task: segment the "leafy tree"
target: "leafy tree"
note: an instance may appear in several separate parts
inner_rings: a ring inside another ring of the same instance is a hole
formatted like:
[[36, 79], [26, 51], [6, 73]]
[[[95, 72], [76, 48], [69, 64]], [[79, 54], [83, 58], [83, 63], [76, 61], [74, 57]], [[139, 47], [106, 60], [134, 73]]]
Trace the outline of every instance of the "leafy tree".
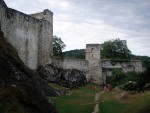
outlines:
[[126, 40], [114, 39], [116, 40], [111, 40], [107, 41], [100, 45], [102, 46], [101, 53], [103, 58], [121, 58], [125, 59], [130, 58], [131, 52], [128, 48], [127, 45]]
[[61, 38], [54, 35], [53, 38], [53, 55], [56, 56], [63, 56], [62, 51], [66, 46], [62, 40], [61, 39]]

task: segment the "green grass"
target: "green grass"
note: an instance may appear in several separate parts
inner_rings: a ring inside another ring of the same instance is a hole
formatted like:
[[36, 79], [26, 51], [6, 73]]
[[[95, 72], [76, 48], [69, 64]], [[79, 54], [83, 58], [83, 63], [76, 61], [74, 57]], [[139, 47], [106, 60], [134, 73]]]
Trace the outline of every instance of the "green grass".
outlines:
[[[57, 97], [53, 97], [54, 102], [57, 110], [58, 110], [59, 113], [91, 113], [93, 110], [95, 104], [94, 100], [95, 94], [93, 90], [93, 84], [88, 84], [87, 86], [81, 87], [77, 89], [71, 90], [70, 92], [71, 94], [69, 95]], [[97, 86], [97, 92], [101, 91], [101, 90], [100, 86]]]
[[66, 88], [64, 87], [63, 87], [57, 84], [52, 83], [48, 83], [49, 86], [53, 87], [53, 88], [58, 90], [61, 89]]
[[110, 92], [107, 92], [103, 94], [102, 93], [101, 98], [100, 107], [101, 113], [122, 113], [122, 110], [126, 109], [127, 105], [126, 103], [123, 103], [116, 99], [115, 100], [115, 96], [114, 93]]
[[129, 98], [123, 101], [123, 100], [116, 99], [116, 95], [118, 95], [118, 93], [114, 92], [107, 92], [101, 95], [101, 102], [100, 107], [101, 113], [149, 113], [150, 109], [150, 91], [148, 91], [144, 93], [134, 97], [135, 98]]
[[126, 102], [128, 103], [127, 109], [122, 113], [150, 113], [150, 91], [146, 92], [142, 94], [137, 97], [135, 97], [137, 98], [130, 101]]

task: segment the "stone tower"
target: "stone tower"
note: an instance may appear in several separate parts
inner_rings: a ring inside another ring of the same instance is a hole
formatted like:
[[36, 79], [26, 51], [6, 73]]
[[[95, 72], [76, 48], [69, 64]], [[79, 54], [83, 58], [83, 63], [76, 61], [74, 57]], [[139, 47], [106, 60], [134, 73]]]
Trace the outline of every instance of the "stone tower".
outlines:
[[7, 6], [3, 0], [0, 0], [0, 22], [1, 30], [4, 34], [4, 35], [8, 42], [12, 44], [12, 45], [17, 51], [20, 58], [24, 63], [25, 65], [31, 69], [35, 70], [36, 69], [41, 65], [45, 65], [52, 62], [52, 57], [49, 55], [51, 55], [53, 51], [52, 50], [53, 30], [53, 13], [47, 9], [42, 12], [30, 15], [25, 14], [19, 11], [12, 9], [8, 7]]
[[95, 82], [93, 83], [101, 84], [103, 83], [102, 78], [102, 71], [101, 64], [101, 60], [100, 56], [101, 58], [100, 49], [100, 44], [87, 44], [86, 47], [86, 59], [88, 62], [88, 71], [86, 75], [87, 80], [90, 81]]

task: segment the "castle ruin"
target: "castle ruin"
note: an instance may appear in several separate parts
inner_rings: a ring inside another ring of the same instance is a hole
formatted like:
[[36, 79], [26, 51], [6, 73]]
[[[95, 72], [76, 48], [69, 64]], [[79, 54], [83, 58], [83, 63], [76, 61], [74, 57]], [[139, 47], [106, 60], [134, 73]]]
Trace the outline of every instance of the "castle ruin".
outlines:
[[87, 44], [86, 47], [86, 58], [85, 60], [79, 59], [62, 59], [52, 58], [52, 54], [53, 26], [53, 14], [52, 12], [48, 10], [44, 10], [43, 12], [29, 15], [23, 13], [7, 7], [7, 6], [3, 0], [0, 0], [0, 26], [3, 33], [9, 43], [10, 43], [14, 46], [17, 51], [20, 58], [25, 64], [27, 66], [31, 69], [37, 69], [39, 65], [44, 65], [52, 63], [53, 64], [64, 69], [77, 69], [82, 71], [86, 73], [86, 77], [88, 81], [92, 81], [98, 84], [100, 84], [105, 83], [106, 79], [106, 76], [110, 76], [112, 71], [112, 69], [119, 68], [123, 70], [123, 72], [131, 72], [129, 71], [141, 72], [142, 70], [142, 65], [141, 61], [137, 60], [133, 60], [126, 62], [116, 62], [114, 65], [111, 60], [103, 59], [99, 58], [101, 57], [100, 50], [100, 44]]
[[1, 29], [8, 42], [12, 44], [15, 48], [17, 51], [20, 58], [29, 68], [34, 69], [38, 69], [36, 68], [40, 65], [44, 65], [48, 63], [52, 60], [50, 55], [52, 54], [52, 49], [53, 29], [53, 14], [52, 12], [48, 10], [44, 10], [44, 12], [31, 15], [28, 15], [23, 13], [7, 7], [7, 6], [3, 0], [0, 0], [0, 23]]

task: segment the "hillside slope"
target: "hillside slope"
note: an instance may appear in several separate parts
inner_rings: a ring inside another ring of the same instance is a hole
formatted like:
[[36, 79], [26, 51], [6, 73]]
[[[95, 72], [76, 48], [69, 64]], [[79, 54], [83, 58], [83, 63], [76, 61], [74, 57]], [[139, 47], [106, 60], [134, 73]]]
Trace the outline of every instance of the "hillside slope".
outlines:
[[57, 113], [52, 103], [49, 103], [44, 94], [45, 94], [41, 85], [39, 82], [36, 72], [34, 72], [26, 67], [21, 60], [20, 60], [16, 51], [6, 40], [3, 36], [3, 34], [1, 30], [0, 31], [0, 113]]

